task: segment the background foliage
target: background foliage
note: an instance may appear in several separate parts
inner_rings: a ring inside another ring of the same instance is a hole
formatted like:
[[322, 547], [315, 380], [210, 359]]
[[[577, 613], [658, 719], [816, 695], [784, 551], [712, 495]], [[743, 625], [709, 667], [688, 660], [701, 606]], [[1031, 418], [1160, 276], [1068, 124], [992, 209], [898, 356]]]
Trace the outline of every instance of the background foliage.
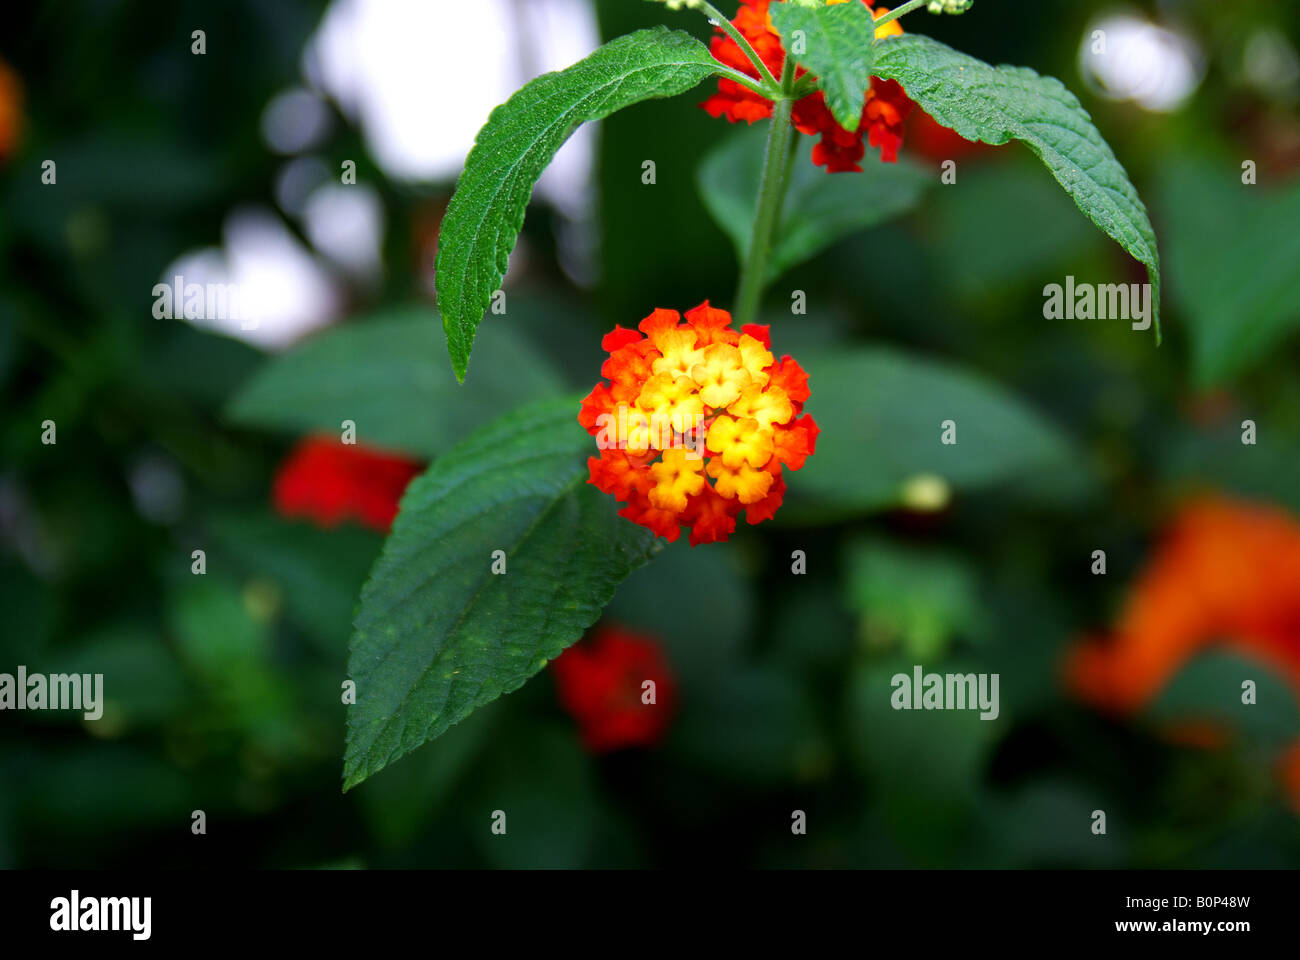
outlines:
[[[1165, 345], [1112, 322], [1041, 320], [1045, 283], [1142, 281], [1145, 271], [1083, 219], [1024, 147], [1012, 145], [962, 161], [958, 186], [938, 186], [934, 163], [903, 146], [904, 165], [876, 173], [917, 205], [900, 219], [837, 223], [832, 242], [796, 231], [768, 302], [774, 345], [808, 367], [823, 441], [777, 519], [716, 549], [671, 545], [619, 586], [605, 617], [660, 638], [680, 684], [680, 711], [659, 750], [588, 756], [543, 673], [345, 795], [338, 791], [346, 712], [339, 702], [352, 615], [382, 538], [362, 529], [318, 530], [272, 512], [270, 478], [294, 437], [350, 417], [380, 424], [372, 442], [430, 461], [521, 401], [576, 394], [596, 381], [599, 335], [661, 306], [726, 305], [735, 287], [736, 193], [726, 179], [731, 141], [750, 136], [693, 108], [705, 91], [635, 105], [600, 125], [593, 278], [578, 283], [556, 252], [560, 216], [535, 203], [523, 227], [528, 257], [508, 281], [508, 314], [484, 319], [466, 387], [456, 387], [421, 266], [424, 237], [453, 185], [390, 183], [344, 121], [322, 151], [332, 169], [352, 157], [387, 209], [382, 284], [349, 286], [346, 323], [281, 357], [150, 314], [152, 284], [181, 251], [217, 242], [225, 213], [246, 203], [270, 204], [279, 163], [257, 134], [266, 100], [298, 77], [300, 51], [325, 5], [244, 1], [223, 6], [48, 3], [12, 14], [0, 52], [25, 84], [25, 140], [0, 171], [0, 464], [0, 667], [105, 672], [110, 704], [99, 725], [65, 713], [0, 715], [0, 865], [621, 866], [709, 863], [773, 866], [1300, 866], [1300, 832], [1258, 751], [1298, 731], [1294, 690], [1275, 682], [1270, 713], [1222, 750], [1174, 746], [1155, 734], [1158, 712], [1127, 725], [1104, 719], [1062, 693], [1059, 655], [1072, 640], [1111, 623], [1171, 504], [1206, 486], [1300, 508], [1300, 395], [1294, 211], [1300, 151], [1294, 100], [1263, 95], [1242, 81], [1241, 58], [1252, 27], [1270, 23], [1296, 44], [1300, 11], [1287, 2], [1149, 4], [1192, 31], [1210, 56], [1206, 81], [1179, 112], [1158, 115], [1089, 94], [1075, 64], [1078, 45], [1100, 4], [980, 3], [971, 15], [907, 23], [988, 62], [1025, 64], [1075, 90], [1147, 201], [1166, 261]], [[887, 707], [888, 676], [922, 661], [931, 669], [1000, 672], [1003, 716], [993, 724], [960, 713], [900, 714]], [[991, 443], [944, 464], [919, 439], [949, 406], [981, 412]], [[898, 483], [919, 471], [944, 474], [957, 494], [938, 515], [903, 509]], [[794, 185], [793, 212], [853, 205], [830, 191], [870, 190], [881, 181], [832, 178]], [[659, 5], [598, 0], [605, 40], [662, 19]], [[1193, 662], [1158, 707], [1167, 710], [1224, 674], [1214, 660]], [[181, 481], [165, 512], [139, 486], [158, 470]], [[1259, 162], [1262, 184], [1243, 201], [1237, 177], [1243, 158]], [[1263, 426], [1260, 446], [1241, 448], [1238, 425], [1248, 415]], [[40, 186], [39, 161], [59, 156], [58, 188]], [[488, 815], [509, 808], [509, 836], [491, 836]], [[1088, 557], [1104, 543], [1109, 575], [1089, 576]], [[188, 36], [203, 22], [210, 52], [191, 57]], [[1085, 829], [1094, 808], [1109, 811], [1106, 839]], [[790, 810], [809, 812], [809, 836], [790, 836]], [[791, 290], [808, 293], [808, 316], [789, 316]], [[190, 835], [191, 810], [207, 811], [209, 836]], [[59, 444], [41, 445], [39, 423], [57, 420]], [[188, 571], [196, 546], [209, 553], [205, 578]], [[793, 549], [807, 552], [808, 575], [788, 574]], [[645, 159], [657, 161], [656, 185], [640, 181]]]

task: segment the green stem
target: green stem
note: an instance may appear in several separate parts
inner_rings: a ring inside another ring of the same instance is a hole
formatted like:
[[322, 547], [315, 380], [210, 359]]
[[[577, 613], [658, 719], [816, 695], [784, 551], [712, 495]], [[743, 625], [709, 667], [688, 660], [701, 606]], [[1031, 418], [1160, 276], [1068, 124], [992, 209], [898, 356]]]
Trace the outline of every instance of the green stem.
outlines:
[[747, 39], [719, 10], [706, 0], [701, 0], [700, 6], [710, 19], [732, 39], [756, 68], [768, 90], [763, 92], [775, 91], [779, 86], [778, 81]]
[[788, 96], [794, 77], [794, 59], [787, 56], [782, 79], [782, 90], [786, 95], [775, 101], [748, 255], [742, 270], [734, 314], [741, 326], [756, 322], [762, 294], [765, 284], [767, 266], [776, 229], [779, 223], [791, 164], [789, 155], [794, 134], [791, 119], [793, 102]]
[[716, 68], [716, 73], [744, 86], [767, 99], [772, 99], [774, 88], [770, 88], [739, 71], [719, 63]]
[[794, 82], [791, 92], [791, 99], [797, 101], [815, 92], [817, 88], [817, 78], [810, 73], [805, 73]]
[[927, 4], [930, 0], [908, 0], [910, 1], [892, 10], [881, 17], [874, 20], [875, 27], [878, 28], [906, 14]]
[[788, 193], [789, 186], [793, 181], [793, 172], [795, 163], [797, 159], [800, 138], [792, 135], [790, 141], [787, 153], [786, 165], [784, 173], [785, 183], [785, 189]]

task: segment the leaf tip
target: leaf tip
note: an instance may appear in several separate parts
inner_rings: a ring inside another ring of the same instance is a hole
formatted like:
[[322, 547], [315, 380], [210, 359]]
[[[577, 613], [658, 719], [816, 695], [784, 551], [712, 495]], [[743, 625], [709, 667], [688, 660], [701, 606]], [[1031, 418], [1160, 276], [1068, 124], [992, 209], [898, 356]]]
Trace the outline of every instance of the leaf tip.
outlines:
[[367, 779], [368, 774], [363, 770], [358, 770], [355, 763], [350, 763], [345, 761], [341, 793], [345, 794], [357, 785]]
[[469, 358], [467, 350], [459, 346], [448, 330], [447, 345], [449, 358], [451, 362], [452, 369], [458, 384], [463, 385], [466, 379]]

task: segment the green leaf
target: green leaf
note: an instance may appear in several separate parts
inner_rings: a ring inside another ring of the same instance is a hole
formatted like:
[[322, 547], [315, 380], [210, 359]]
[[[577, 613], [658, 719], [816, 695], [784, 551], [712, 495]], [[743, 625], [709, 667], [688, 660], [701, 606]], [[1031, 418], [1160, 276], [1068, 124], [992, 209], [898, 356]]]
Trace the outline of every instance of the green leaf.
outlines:
[[1242, 456], [1242, 429], [1238, 419], [1200, 427], [1187, 423], [1172, 424], [1154, 443], [1164, 482], [1192, 487], [1204, 487], [1250, 499], [1269, 501], [1300, 514], [1300, 391], [1289, 391], [1273, 398], [1268, 413], [1269, 430], [1267, 441], [1250, 448], [1250, 456]]
[[[577, 400], [538, 403], [499, 419], [445, 455], [407, 489], [393, 532], [363, 592], [350, 650], [349, 671], [357, 686], [357, 703], [349, 708], [344, 789], [348, 789], [499, 696], [518, 688], [594, 623], [618, 584], [655, 552], [651, 532], [617, 515], [615, 501], [588, 484], [586, 458], [595, 444], [577, 423]], [[506, 574], [492, 573], [493, 551], [505, 551]]]
[[[697, 684], [706, 684], [733, 667], [755, 635], [755, 599], [752, 579], [745, 575], [738, 555], [730, 550], [692, 548], [684, 538], [664, 548], [653, 563], [638, 570], [623, 583], [605, 613], [614, 621], [657, 635], [670, 662], [678, 670], [680, 686], [688, 697], [697, 690]], [[696, 596], [709, 598], [707, 603], [696, 604], [689, 618], [682, 618], [680, 608], [662, 601], [682, 583], [690, 583]]]
[[773, 23], [781, 33], [786, 51], [801, 49], [794, 36], [796, 31], [802, 31], [807, 53], [796, 56], [797, 62], [817, 77], [828, 107], [840, 125], [849, 131], [856, 131], [860, 122], [867, 90], [870, 85], [872, 52], [875, 32], [872, 15], [866, 6], [855, 1], [831, 6], [806, 6], [796, 2], [776, 3], [769, 8]]
[[940, 658], [956, 634], [979, 640], [988, 632], [982, 598], [975, 572], [963, 556], [932, 548], [916, 546], [873, 537], [851, 540], [844, 553], [846, 605], [861, 616], [863, 639], [875, 648], [901, 643], [907, 654], [923, 662]]
[[283, 594], [285, 611], [290, 620], [306, 631], [332, 663], [341, 663], [350, 633], [350, 625], [358, 593], [379, 553], [383, 537], [369, 530], [346, 526], [325, 530], [306, 523], [287, 521], [268, 512], [220, 511], [209, 518], [205, 526], [207, 540], [235, 559], [244, 569], [275, 584]]
[[267, 361], [227, 406], [227, 417], [241, 424], [296, 433], [338, 431], [344, 418], [355, 421], [361, 442], [427, 459], [440, 454], [477, 427], [527, 401], [559, 395], [563, 388], [556, 372], [503, 323], [491, 323], [483, 331], [480, 348], [490, 361], [472, 386], [460, 385], [439, 360], [439, 335], [428, 321], [428, 307], [407, 307], [391, 311], [371, 321], [353, 323], [312, 337], [294, 350]]
[[474, 823], [480, 819], [477, 811], [501, 808], [509, 813], [508, 829], [502, 834], [474, 829], [471, 835], [483, 861], [497, 869], [574, 869], [593, 866], [593, 857], [603, 852], [597, 840], [602, 822], [607, 818], [601, 785], [597, 778], [593, 758], [584, 751], [570, 724], [559, 720], [541, 720], [512, 728], [509, 735], [496, 738], [470, 802], [475, 810]]
[[1124, 170], [1076, 97], [1055, 78], [1043, 77], [1027, 67], [992, 66], [924, 36], [911, 34], [882, 41], [875, 47], [874, 75], [899, 81], [908, 95], [937, 121], [967, 139], [997, 145], [1020, 139], [1037, 155], [1092, 222], [1147, 267], [1153, 290], [1154, 325], [1159, 343], [1160, 264], [1155, 236], [1145, 207]]
[[[815, 455], [788, 481], [793, 497], [846, 511], [881, 509], [899, 505], [904, 482], [920, 474], [936, 474], [958, 489], [976, 489], [1016, 479], [1030, 473], [1078, 464], [1079, 458], [1066, 438], [1052, 425], [995, 382], [959, 367], [885, 348], [861, 348], [803, 354], [797, 358], [810, 375], [811, 398], [807, 407], [822, 428]], [[956, 444], [941, 444], [942, 423], [948, 419], [956, 422]]]
[[[1059, 273], [1062, 277], [1082, 262], [1105, 261], [1093, 255], [1099, 250], [1108, 253], [1103, 239], [1088, 222], [1076, 216], [1069, 199], [1035, 167], [1031, 158], [1024, 155], [1013, 162], [979, 165], [961, 171], [961, 189], [942, 191], [942, 202], [931, 203], [926, 212], [926, 242], [943, 268], [936, 282], [950, 288], [957, 297], [986, 301], [1013, 287], [1041, 290], [1045, 276]], [[1015, 210], [1015, 217], [1006, 216], [1006, 210]]]
[[[981, 720], [979, 710], [894, 710], [892, 677], [899, 673], [912, 677], [916, 661], [910, 657], [858, 664], [848, 676], [846, 712], [849, 756], [860, 776], [868, 782], [895, 842], [916, 862], [908, 865], [934, 865], [952, 861], [978, 800], [984, 792], [983, 782], [996, 739], [1006, 728], [1005, 720]], [[924, 666], [924, 673], [984, 673], [990, 668], [982, 663], [945, 662]]]
[[293, 691], [285, 676], [275, 671], [272, 659], [272, 625], [251, 610], [239, 586], [232, 580], [213, 574], [181, 580], [170, 600], [169, 627], [179, 657], [211, 699], [212, 721], [239, 729], [270, 748], [294, 750], [292, 728]]
[[[201, 773], [183, 767], [157, 747], [142, 742], [69, 740], [65, 743], [44, 742], [27, 763], [14, 745], [6, 745], [5, 759], [16, 753], [14, 767], [0, 770], [8, 784], [22, 777], [23, 789], [10, 791], [21, 822], [38, 835], [49, 836], [54, 831], [109, 831], [126, 833], [156, 829], [158, 823], [188, 818], [198, 798], [206, 796], [223, 803], [206, 784], [198, 785]], [[230, 788], [230, 780], [222, 780], [221, 787]]]
[[235, 391], [265, 361], [265, 354], [240, 340], [193, 327], [187, 323], [173, 323], [160, 328], [157, 334], [135, 358], [137, 383], [159, 397], [158, 405], [174, 403], [173, 397], [191, 401], [205, 409], [219, 409]]
[[[862, 173], [831, 176], [808, 162], [795, 162], [769, 265], [769, 282], [848, 235], [901, 215], [916, 205], [932, 177], [911, 163], [868, 164]], [[699, 168], [698, 179], [702, 202], [735, 246], [741, 263], [746, 259], [752, 231], [764, 154], [765, 127], [758, 126], [736, 132], [708, 155]]]
[[1070, 829], [1069, 825], [1090, 822], [1092, 812], [1100, 805], [1109, 808], [1098, 794], [1096, 785], [1075, 782], [1063, 774], [1028, 781], [1005, 790], [981, 792], [977, 798], [977, 822], [972, 831], [971, 863], [985, 869], [1032, 868], [1118, 868], [1123, 866], [1125, 855], [1125, 825], [1118, 820], [1109, 824], [1108, 837], [1122, 841], [1099, 844], [1091, 831]]
[[58, 619], [56, 597], [43, 580], [32, 572], [29, 567], [14, 557], [0, 562], [0, 608], [5, 611], [6, 629], [0, 633], [0, 662], [32, 662], [43, 656]]
[[[1188, 661], [1160, 692], [1157, 698], [1144, 711], [1145, 717], [1158, 724], [1177, 724], [1191, 721], [1210, 724], [1234, 735], [1239, 735], [1251, 742], [1279, 746], [1291, 743], [1300, 735], [1300, 703], [1285, 681], [1272, 666], [1261, 660], [1238, 654], [1228, 648], [1208, 649]], [[1256, 686], [1256, 703], [1242, 703], [1242, 682], [1252, 680]]]
[[418, 837], [420, 830], [435, 820], [466, 777], [468, 770], [480, 756], [498, 722], [498, 707], [487, 707], [451, 729], [435, 744], [428, 744], [418, 750], [404, 763], [388, 768], [381, 776], [370, 779], [358, 792], [360, 809], [374, 835], [385, 847], [396, 848], [407, 847]]
[[558, 150], [581, 124], [597, 120], [643, 100], [680, 95], [723, 68], [703, 44], [686, 33], [661, 26], [617, 38], [570, 68], [535, 78], [494, 111], [479, 134], [442, 223], [436, 266], [436, 286], [450, 358], [458, 380], [464, 380], [477, 327], [503, 277], [535, 182]]
[[1162, 169], [1158, 207], [1166, 233], [1171, 294], [1186, 319], [1192, 350], [1192, 372], [1197, 385], [1206, 387], [1227, 382], [1272, 353], [1300, 324], [1300, 231], [1300, 184], [1279, 190], [1241, 184], [1240, 167], [1197, 161], [1179, 161]]
[[[106, 720], [116, 732], [133, 732], [141, 726], [162, 724], [184, 712], [192, 703], [192, 689], [187, 685], [181, 668], [168, 647], [150, 626], [127, 621], [107, 625], [94, 631], [78, 649], [69, 652], [59, 666], [68, 673], [99, 674], [113, 678], [113, 683], [105, 691], [103, 708]], [[82, 714], [72, 714], [79, 722]]]
[[738, 664], [713, 676], [707, 694], [687, 701], [672, 733], [675, 753], [689, 763], [712, 774], [751, 783], [772, 785], [800, 779], [807, 771], [825, 769], [830, 763], [831, 750], [817, 724], [817, 712], [806, 689], [788, 672], [771, 665], [753, 666]]

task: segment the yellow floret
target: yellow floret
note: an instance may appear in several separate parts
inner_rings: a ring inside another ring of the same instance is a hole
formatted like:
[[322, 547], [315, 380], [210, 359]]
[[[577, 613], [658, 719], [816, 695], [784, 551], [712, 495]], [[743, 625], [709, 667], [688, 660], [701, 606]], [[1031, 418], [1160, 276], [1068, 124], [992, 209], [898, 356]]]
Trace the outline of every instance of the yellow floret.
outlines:
[[737, 469], [729, 468], [725, 463], [716, 458], [709, 461], [707, 472], [715, 480], [714, 489], [718, 494], [727, 499], [739, 499], [740, 503], [747, 505], [755, 503], [766, 497], [774, 481], [773, 475], [766, 470], [756, 469], [743, 462]]
[[762, 342], [747, 334], [741, 334], [737, 347], [741, 355], [743, 365], [750, 377], [751, 382], [758, 384], [760, 388], [768, 383], [769, 375], [764, 371], [775, 362], [773, 354], [763, 346]]
[[706, 405], [715, 408], [724, 407], [739, 397], [742, 390], [751, 382], [751, 376], [745, 367], [743, 355], [737, 347], [722, 343], [714, 343], [704, 349], [702, 362], [696, 364], [691, 371], [691, 377], [700, 388], [700, 395]]
[[770, 430], [773, 424], [786, 424], [794, 415], [794, 406], [783, 389], [774, 385], [764, 390], [759, 388], [756, 384], [750, 384], [728, 408], [728, 413], [739, 418], [746, 418], [755, 420], [763, 430]]
[[651, 475], [655, 483], [648, 495], [651, 504], [660, 509], [680, 513], [686, 509], [688, 497], [701, 493], [707, 483], [701, 472], [704, 462], [700, 459], [689, 459], [682, 449], [669, 449], [664, 452], [662, 460], [650, 467]]
[[652, 362], [651, 369], [654, 374], [667, 373], [673, 376], [689, 376], [693, 367], [704, 360], [704, 350], [696, 348], [697, 336], [694, 330], [689, 328], [668, 330], [655, 336], [654, 343], [663, 355]]
[[719, 455], [723, 464], [729, 468], [738, 468], [745, 463], [756, 468], [764, 466], [772, 455], [774, 447], [771, 432], [761, 429], [758, 421], [748, 418], [739, 420], [729, 416], [723, 415], [715, 419], [709, 429], [706, 439], [707, 450]]
[[695, 428], [704, 414], [704, 404], [691, 377], [663, 372], [650, 377], [643, 387], [638, 399], [638, 406], [650, 419], [651, 432], [655, 440], [661, 440], [666, 433], [668, 442], [658, 442], [654, 444], [657, 450], [671, 444], [673, 431], [679, 434], [684, 434]]

